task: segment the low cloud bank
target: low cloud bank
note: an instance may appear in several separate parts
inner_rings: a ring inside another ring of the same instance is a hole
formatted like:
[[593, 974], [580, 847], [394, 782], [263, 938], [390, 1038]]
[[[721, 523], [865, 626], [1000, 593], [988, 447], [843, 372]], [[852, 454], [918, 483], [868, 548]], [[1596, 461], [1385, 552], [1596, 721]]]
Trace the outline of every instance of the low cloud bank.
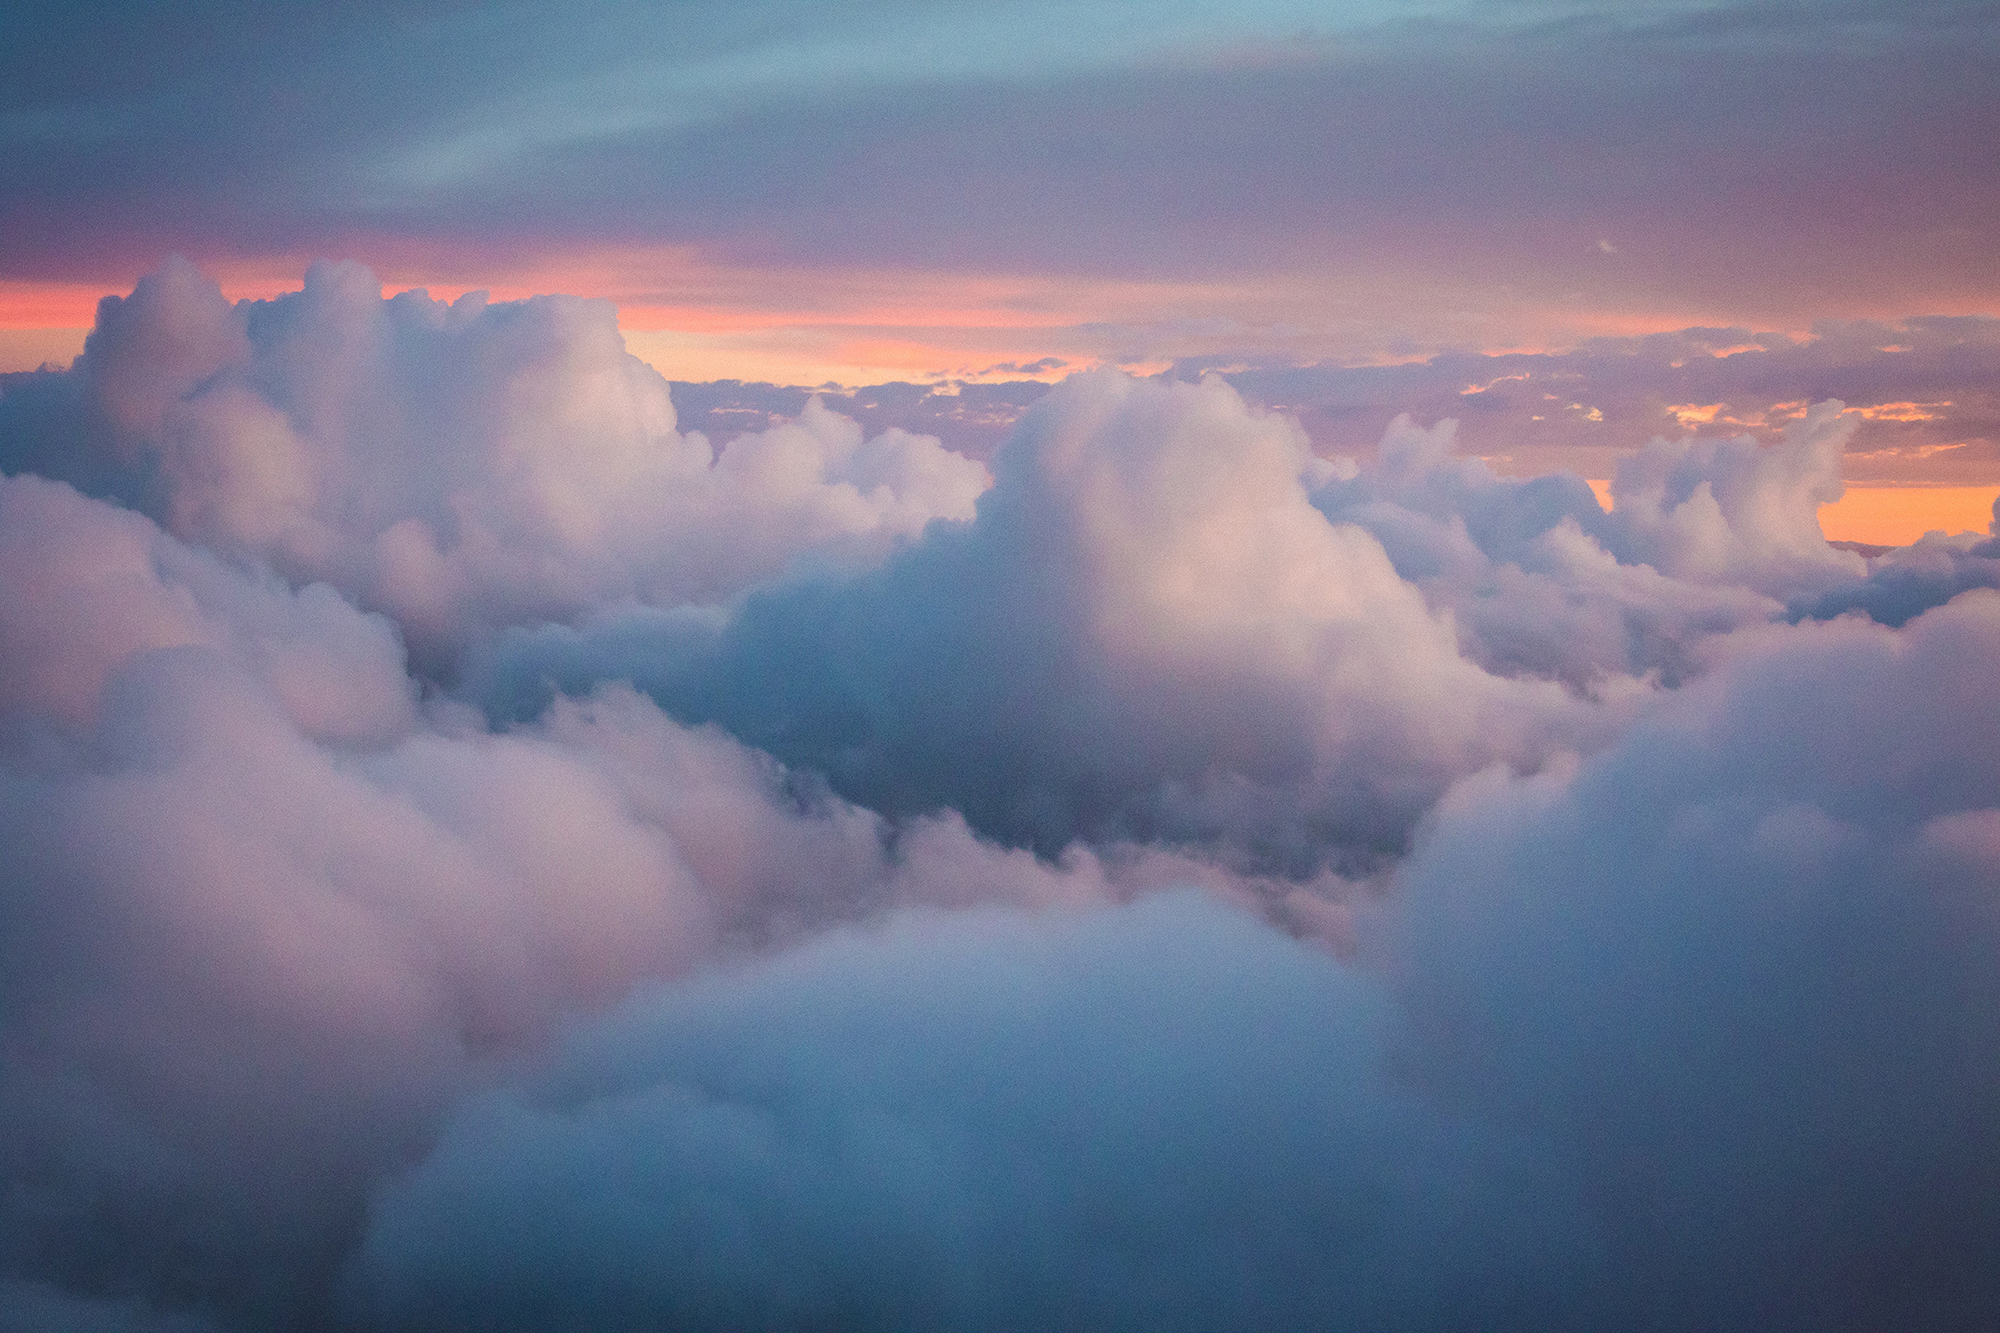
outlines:
[[1412, 1076], [1444, 1100], [1563, 1145], [1585, 1180], [1637, 1323], [1670, 1308], [1677, 1327], [1978, 1328], [2000, 1313], [2000, 1149], [1990, 1131], [2000, 1113], [2000, 714], [1989, 664], [2000, 647], [2000, 594], [1981, 590], [1893, 630], [1854, 619], [1757, 636], [1607, 751], [1567, 776], [1481, 775], [1442, 802], [1424, 844], [1399, 873], [1397, 972]]
[[1815, 527], [1855, 418], [1822, 404], [1773, 441], [1657, 440], [1626, 461], [1607, 513], [1578, 477], [1506, 478], [1459, 452], [1453, 425], [1396, 421], [1365, 464], [1318, 457], [1295, 420], [1251, 407], [1230, 385], [1079, 375], [1041, 397], [987, 466], [815, 406], [716, 448], [678, 430], [665, 384], [621, 351], [606, 309], [554, 298], [511, 306], [382, 299], [359, 269], [323, 267], [281, 301], [231, 306], [192, 270], [171, 265], [105, 312], [78, 368], [9, 382], [0, 408], [0, 1042], [0, 1327], [140, 1330], [811, 1327], [1965, 1328], [2000, 1318], [2000, 915], [2000, 604], [1991, 539], [1936, 539], [1870, 562], [1827, 546]]
[[1382, 994], [1323, 954], [1202, 899], [1173, 895], [1127, 909], [1028, 918], [987, 913], [901, 918], [872, 933], [835, 935], [759, 968], [641, 997], [576, 1039], [535, 1081], [469, 1103], [428, 1159], [380, 1199], [352, 1280], [366, 1310], [392, 1328], [582, 1329], [603, 1327], [1148, 1328], [1451, 1326], [1503, 1316], [1559, 1327], [1577, 1313], [1578, 1293], [1533, 1262], [1558, 1246], [1591, 1246], [1556, 1171], [1525, 1144], [1452, 1119], [1386, 1081]]
[[[1166, 376], [1190, 383], [1219, 374], [1251, 404], [1295, 417], [1320, 453], [1371, 459], [1396, 416], [1463, 421], [1463, 447], [1520, 478], [1567, 469], [1585, 477], [1610, 478], [1621, 459], [1660, 437], [1720, 441], [1744, 435], [1772, 444], [1816, 402], [1839, 398], [1857, 418], [1837, 474], [1860, 483], [1985, 485], [2000, 472], [2000, 320], [1989, 316], [1932, 316], [1896, 321], [1825, 321], [1803, 336], [1735, 328], [1693, 328], [1645, 336], [1596, 338], [1563, 352], [1486, 353], [1451, 351], [1390, 365], [1299, 364], [1234, 355], [1177, 360]], [[1053, 386], [1020, 380], [998, 383], [886, 384], [824, 391], [828, 404], [879, 432], [892, 426], [937, 436], [958, 452], [987, 459], [999, 448], [1019, 417]], [[798, 413], [813, 391], [799, 387], [727, 382], [673, 385], [682, 421], [715, 435], [765, 426]]]

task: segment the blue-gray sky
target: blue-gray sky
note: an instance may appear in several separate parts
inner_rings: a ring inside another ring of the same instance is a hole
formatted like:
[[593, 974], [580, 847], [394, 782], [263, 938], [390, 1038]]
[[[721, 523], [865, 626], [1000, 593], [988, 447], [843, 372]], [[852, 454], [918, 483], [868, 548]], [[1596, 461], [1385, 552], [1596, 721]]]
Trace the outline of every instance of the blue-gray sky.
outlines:
[[1981, 3], [1443, 3], [1142, 5], [1102, 0], [1092, 4], [304, 6], [14, 4], [0, 24], [0, 277], [12, 326], [87, 325], [90, 294], [119, 289], [177, 250], [246, 294], [272, 295], [319, 255], [368, 261], [392, 284], [612, 295], [670, 377], [809, 379], [817, 365], [854, 384], [1054, 355], [1092, 361], [1384, 359], [1453, 348], [1506, 351], [1702, 325], [1802, 332], [1817, 320], [2000, 311], [2000, 176], [1989, 147], [2000, 131], [2000, 17]]

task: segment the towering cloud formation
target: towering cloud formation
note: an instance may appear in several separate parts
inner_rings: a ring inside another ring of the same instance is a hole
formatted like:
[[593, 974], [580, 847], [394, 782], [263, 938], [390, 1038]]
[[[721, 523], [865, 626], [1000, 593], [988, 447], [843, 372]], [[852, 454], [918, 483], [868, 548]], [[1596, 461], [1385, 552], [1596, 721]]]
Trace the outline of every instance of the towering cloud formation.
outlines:
[[1988, 1132], [2000, 1116], [2000, 722], [1991, 543], [1946, 540], [1864, 563], [1816, 533], [1847, 419], [1824, 405], [1779, 443], [1658, 442], [1628, 461], [1608, 514], [1576, 477], [1508, 480], [1457, 454], [1452, 426], [1396, 422], [1368, 467], [1315, 457], [1294, 421], [1248, 408], [1228, 385], [1078, 376], [1043, 397], [987, 470], [919, 437], [862, 431], [821, 407], [720, 448], [677, 431], [663, 382], [622, 352], [604, 309], [553, 298], [501, 308], [381, 296], [358, 269], [322, 268], [280, 302], [234, 306], [173, 265], [105, 311], [81, 366], [12, 382], [0, 405], [0, 527], [0, 1327], [180, 1330], [685, 1327], [1980, 1327], [2000, 1316], [2000, 1173]]
[[1339, 847], [1390, 852], [1450, 779], [1499, 758], [1527, 765], [1589, 733], [1595, 713], [1548, 682], [1495, 677], [1462, 656], [1452, 628], [1400, 577], [1375, 536], [1316, 511], [1308, 490], [1340, 470], [1312, 456], [1294, 423], [1251, 412], [1225, 384], [1149, 385], [1106, 373], [1074, 378], [1037, 405], [995, 463], [998, 479], [969, 528], [941, 533], [858, 579], [808, 580], [750, 597], [738, 617], [710, 636], [684, 618], [618, 618], [581, 634], [557, 629], [513, 637], [488, 670], [500, 682], [634, 678], [678, 711], [714, 717], [756, 744], [830, 772], [842, 790], [873, 805], [904, 809], [951, 805], [983, 827], [1054, 850], [1080, 834], [1216, 839], [1299, 868]]

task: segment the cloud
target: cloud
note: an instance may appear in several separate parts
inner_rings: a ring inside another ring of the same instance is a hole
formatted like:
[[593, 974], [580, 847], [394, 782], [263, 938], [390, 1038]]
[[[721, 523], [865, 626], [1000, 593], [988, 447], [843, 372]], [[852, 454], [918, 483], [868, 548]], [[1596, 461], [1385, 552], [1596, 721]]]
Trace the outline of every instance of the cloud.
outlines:
[[[1245, 347], [1176, 360], [1166, 376], [1190, 381], [1218, 373], [1251, 404], [1297, 417], [1321, 455], [1371, 459], [1396, 416], [1461, 422], [1459, 448], [1523, 479], [1560, 470], [1608, 481], [1624, 458], [1656, 439], [1747, 437], [1775, 444], [1813, 403], [1833, 399], [1850, 405], [1856, 421], [1840, 459], [1841, 476], [1857, 483], [1985, 484], [2000, 461], [2000, 409], [1989, 386], [2000, 376], [2000, 320], [1983, 317], [1928, 317], [1897, 321], [1823, 320], [1804, 336], [1740, 328], [1694, 328], [1635, 337], [1594, 337], [1564, 351], [1492, 353], [1451, 350], [1412, 360], [1402, 347], [1394, 364], [1312, 363], [1304, 349], [1278, 356], [1271, 348]], [[957, 451], [988, 459], [1027, 408], [1051, 386], [1029, 381], [1005, 384], [879, 385], [828, 393], [827, 402], [875, 432], [894, 426], [936, 436]], [[716, 435], [763, 426], [802, 409], [810, 391], [771, 385], [674, 383], [682, 424]]]
[[866, 934], [839, 934], [749, 971], [717, 975], [642, 997], [576, 1037], [531, 1080], [466, 1104], [428, 1158], [379, 1197], [350, 1285], [380, 1328], [586, 1329], [611, 1326], [879, 1328], [1445, 1326], [1536, 1312], [1560, 1327], [1577, 1296], [1518, 1261], [1559, 1243], [1589, 1245], [1553, 1174], [1528, 1146], [1453, 1121], [1386, 1082], [1380, 993], [1326, 957], [1201, 899], [1181, 894], [1106, 913], [902, 917]]
[[1997, 404], [1989, 387], [2000, 368], [2000, 321], [1989, 317], [1931, 317], [1899, 321], [1823, 320], [1806, 337], [1741, 328], [1692, 328], [1637, 337], [1594, 337], [1567, 351], [1493, 354], [1450, 352], [1393, 365], [1228, 365], [1230, 357], [1184, 359], [1171, 373], [1185, 379], [1220, 372], [1251, 402], [1297, 414], [1321, 452], [1368, 456], [1395, 415], [1462, 420], [1466, 448], [1522, 476], [1563, 468], [1608, 479], [1623, 458], [1656, 437], [1750, 438], [1772, 444], [1816, 402], [1835, 398], [1853, 406], [1857, 418], [1841, 461], [1842, 475], [1855, 480], [1982, 484], [2000, 457]]
[[1286, 419], [1250, 411], [1226, 384], [1148, 384], [1109, 372], [1072, 378], [1038, 403], [995, 463], [998, 480], [969, 527], [934, 532], [875, 571], [846, 579], [808, 579], [753, 594], [726, 624], [669, 616], [615, 616], [578, 632], [557, 628], [514, 634], [481, 664], [473, 689], [503, 711], [536, 704], [550, 679], [574, 690], [602, 678], [635, 680], [678, 715], [711, 719], [789, 761], [823, 770], [849, 798], [890, 810], [960, 809], [979, 829], [1055, 852], [1075, 838], [1153, 837], [1229, 844], [1255, 864], [1305, 869], [1329, 856], [1366, 859], [1398, 850], [1416, 818], [1453, 778], [1499, 759], [1530, 767], [1605, 725], [1599, 709], [1542, 680], [1495, 677], [1462, 656], [1455, 632], [1398, 573], [1374, 536], [1313, 509], [1307, 486], [1334, 475]]
[[1843, 581], [1863, 568], [1860, 556], [1828, 546], [1818, 522], [1818, 507], [1841, 497], [1841, 454], [1856, 425], [1837, 400], [1819, 404], [1786, 430], [1777, 447], [1763, 448], [1747, 435], [1728, 442], [1684, 440], [1676, 444], [1658, 440], [1621, 464], [1612, 484], [1614, 540], [1634, 562], [1648, 564], [1670, 576], [1703, 583], [1728, 583], [1783, 595]]
[[[0, 126], [0, 168], [18, 185], [8, 200], [0, 265], [12, 276], [123, 274], [175, 247], [212, 256], [416, 252], [430, 264], [569, 254], [630, 241], [855, 272], [908, 267], [1234, 282], [1248, 272], [1282, 294], [1316, 286], [1279, 318], [1317, 324], [1362, 286], [1367, 331], [1336, 350], [1378, 354], [1418, 326], [1427, 347], [1462, 341], [1465, 313], [1523, 293], [1515, 312], [1576, 333], [1632, 311], [1699, 310], [1704, 321], [1798, 328], [1824, 313], [1956, 309], [1993, 293], [1985, 263], [1996, 182], [1977, 149], [1992, 133], [1993, 18], [1979, 6], [1844, 4], [1822, 24], [1779, 6], [1378, 6], [1330, 24], [1323, 9], [1183, 5], [1167, 15], [1121, 3], [1074, 7], [1055, 45], [1042, 6], [901, 5], [880, 14], [780, 3], [690, 23], [647, 12], [614, 12], [580, 25], [556, 5], [524, 4], [503, 28], [451, 11], [361, 5], [286, 27], [216, 4], [186, 6], [176, 22], [37, 3], [24, 9], [3, 70], [15, 95]], [[1915, 214], [1852, 206], [1852, 202], [1919, 197]], [[1504, 316], [1490, 324], [1491, 345], [1514, 345]]]
[[[1356, 524], [1380, 540], [1400, 576], [1417, 586], [1434, 608], [1453, 617], [1462, 650], [1492, 673], [1557, 679], [1583, 692], [1616, 685], [1618, 678], [1656, 673], [1672, 682], [1691, 672], [1708, 637], [1771, 619], [1778, 603], [1728, 578], [1681, 578], [1705, 543], [1708, 560], [1741, 555], [1730, 519], [1713, 510], [1711, 473], [1720, 471], [1744, 535], [1763, 542], [1763, 523], [1795, 535], [1800, 550], [1786, 565], [1850, 567], [1818, 537], [1814, 495], [1787, 480], [1801, 460], [1781, 465], [1746, 439], [1723, 453], [1657, 441], [1621, 477], [1620, 506], [1607, 515], [1582, 479], [1557, 473], [1526, 479], [1499, 478], [1484, 461], [1457, 453], [1457, 421], [1448, 419], [1427, 430], [1401, 415], [1389, 425], [1371, 466], [1323, 481], [1312, 493], [1313, 503], [1332, 521]], [[1670, 499], [1654, 476], [1677, 468], [1680, 494]], [[1822, 434], [1801, 447], [1823, 463]], [[1696, 570], [1776, 577], [1776, 570]], [[1662, 529], [1682, 538], [1679, 547], [1662, 540]], [[1770, 475], [1734, 477], [1759, 465]]]
[[143, 653], [197, 645], [262, 678], [294, 726], [315, 739], [366, 744], [401, 734], [414, 718], [414, 692], [404, 675], [401, 642], [386, 620], [359, 612], [323, 584], [294, 593], [270, 577], [248, 577], [201, 550], [187, 548], [138, 515], [86, 499], [63, 484], [27, 476], [0, 480], [0, 565], [9, 575], [0, 589], [0, 714], [41, 719], [80, 733], [101, 721], [107, 687], [119, 668]]
[[[185, 265], [170, 265], [103, 312], [81, 365], [9, 381], [0, 404], [0, 536], [0, 1328], [162, 1329], [701, 1326], [1980, 1327], [1995, 1320], [2000, 1070], [1995, 556], [1990, 540], [1938, 538], [1869, 562], [1827, 546], [1814, 519], [1861, 424], [1835, 402], [1806, 409], [1773, 437], [1673, 433], [1629, 454], [1608, 513], [1577, 475], [1508, 478], [1461, 450], [1457, 426], [1398, 419], [1361, 461], [1321, 457], [1296, 419], [1258, 408], [1225, 381], [1080, 374], [1041, 394], [986, 465], [802, 398], [717, 450], [681, 427], [667, 383], [625, 354], [601, 304], [383, 301], [363, 270], [327, 265], [280, 301], [231, 304]], [[839, 401], [882, 413], [952, 396], [914, 388]]]
[[[316, 584], [296, 593], [183, 546], [142, 518], [33, 477], [0, 481], [0, 871], [0, 1130], [0, 1266], [75, 1294], [208, 1308], [253, 1326], [315, 1317], [371, 1181], [417, 1152], [444, 1106], [576, 1015], [616, 1001], [637, 978], [670, 976], [701, 960], [770, 946], [898, 904], [1057, 903], [1111, 899], [1164, 882], [1211, 882], [1248, 900], [1261, 891], [1210, 867], [1142, 849], [1048, 864], [977, 841], [956, 817], [890, 823], [711, 730], [682, 728], [627, 691], [556, 708], [533, 726], [494, 736], [457, 704], [417, 701], [388, 626]], [[35, 1306], [24, 1288], [7, 1295], [9, 1309]]]
[[1580, 1169], [1620, 1271], [1628, 1325], [1668, 1312], [1687, 1327], [1973, 1327], [1994, 1319], [2000, 1288], [1990, 1257], [2000, 1233], [2000, 1161], [1987, 1128], [2000, 1113], [2000, 923], [1992, 909], [2000, 878], [1996, 700], [1978, 663], [2000, 647], [2000, 595], [1975, 591], [1894, 631], [1857, 619], [1751, 635], [1725, 663], [1573, 772], [1519, 779], [1489, 773], [1452, 793], [1398, 880], [1406, 1068], [1438, 1096], [1559, 1144]]
[[1964, 668], [2000, 647], [2000, 596], [1974, 593], [1895, 630], [1861, 621], [1761, 630], [1596, 758], [1532, 777], [1479, 774], [1444, 798], [1373, 920], [1361, 970], [1191, 895], [1078, 913], [909, 915], [635, 997], [510, 1085], [462, 1102], [432, 1153], [378, 1195], [346, 1291], [380, 1327], [567, 1328], [661, 1321], [684, 1327], [941, 1324], [977, 1328], [1081, 1321], [1104, 1327], [1978, 1327], [1994, 1317], [2000, 1164], [1987, 1129], [2000, 1109], [2000, 922], [1995, 700]]
[[16, 411], [12, 393], [0, 411], [0, 457], [140, 503], [178, 535], [230, 556], [268, 563], [296, 582], [323, 581], [394, 619], [427, 666], [445, 672], [467, 639], [492, 626], [566, 619], [611, 600], [670, 605], [723, 600], [801, 558], [867, 564], [935, 519], [964, 519], [989, 480], [984, 466], [895, 428], [865, 440], [856, 424], [808, 401], [797, 416], [712, 448], [704, 436], [678, 434], [666, 382], [624, 351], [610, 306], [561, 296], [491, 307], [477, 294], [446, 306], [414, 292], [383, 301], [375, 277], [356, 265], [315, 265], [302, 290], [272, 302], [229, 305], [210, 281], [179, 260], [141, 282], [130, 299], [109, 298], [70, 385], [45, 385]]
[[1971, 588], [2000, 588], [2000, 518], [1997, 514], [1992, 537], [1984, 539], [1969, 533], [1952, 536], [1934, 532], [1908, 547], [1891, 550], [1869, 561], [1866, 577], [1849, 581], [1819, 594], [1793, 602], [1792, 612], [1794, 619], [1825, 619], [1856, 610], [1879, 622], [1897, 627], [1920, 613], [1945, 604]]

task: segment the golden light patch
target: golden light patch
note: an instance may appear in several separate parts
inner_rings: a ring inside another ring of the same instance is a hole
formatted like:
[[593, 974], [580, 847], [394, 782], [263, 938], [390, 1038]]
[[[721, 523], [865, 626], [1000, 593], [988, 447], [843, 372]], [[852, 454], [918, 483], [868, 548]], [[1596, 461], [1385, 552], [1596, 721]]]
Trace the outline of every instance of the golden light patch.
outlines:
[[66, 367], [80, 354], [89, 331], [88, 327], [18, 328], [0, 328], [0, 374], [35, 370], [47, 365]]
[[[1995, 500], [2000, 498], [2000, 486], [1950, 487], [1905, 486], [1901, 487], [1849, 486], [1840, 500], [1819, 507], [1819, 521], [1826, 538], [1887, 546], [1906, 546], [1933, 531], [1986, 533], [1991, 525]], [[1593, 478], [1587, 482], [1606, 511], [1612, 508], [1611, 481]]]
[[1847, 540], [1882, 545], [1907, 545], [1931, 531], [1986, 533], [1991, 526], [1994, 500], [2000, 497], [2000, 486], [1950, 487], [1849, 487], [1840, 500], [1820, 508], [1820, 523], [1829, 540]]
[[1689, 404], [1669, 405], [1666, 410], [1675, 417], [1683, 429], [1692, 430], [1699, 426], [1714, 423], [1726, 405], [1722, 403], [1704, 404]]
[[1949, 400], [1928, 403], [1906, 402], [1886, 403], [1849, 409], [1866, 419], [1902, 422], [1921, 422], [1939, 420], [1942, 414], [1936, 409], [1952, 408], [1953, 403]]

